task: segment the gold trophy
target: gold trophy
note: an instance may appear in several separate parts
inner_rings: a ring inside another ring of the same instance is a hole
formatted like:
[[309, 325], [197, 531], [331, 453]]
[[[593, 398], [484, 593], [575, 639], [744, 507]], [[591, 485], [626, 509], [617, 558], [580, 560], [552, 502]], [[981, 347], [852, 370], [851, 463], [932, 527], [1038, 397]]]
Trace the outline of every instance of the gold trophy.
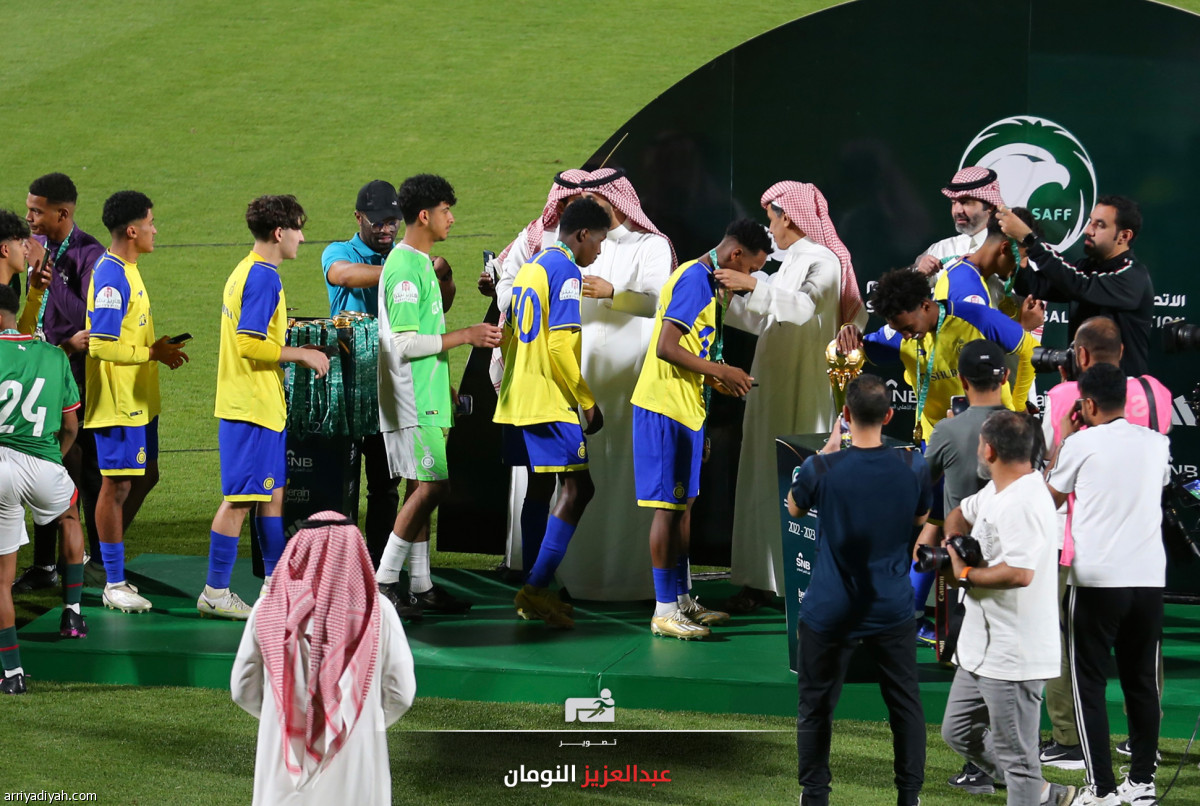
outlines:
[[[835, 419], [839, 418], [845, 405], [846, 390], [847, 384], [861, 373], [865, 360], [865, 354], [861, 348], [855, 349], [846, 354], [842, 354], [838, 350], [837, 338], [828, 343], [825, 354], [828, 365], [827, 371], [835, 404]], [[843, 434], [843, 443], [847, 442], [848, 434]]]

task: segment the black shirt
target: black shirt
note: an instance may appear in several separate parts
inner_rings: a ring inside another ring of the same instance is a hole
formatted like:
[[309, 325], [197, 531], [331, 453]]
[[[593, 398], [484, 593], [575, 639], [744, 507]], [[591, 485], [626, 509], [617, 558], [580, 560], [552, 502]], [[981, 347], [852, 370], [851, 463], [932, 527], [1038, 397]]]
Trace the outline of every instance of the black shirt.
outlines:
[[1074, 266], [1038, 239], [1027, 251], [1030, 259], [1037, 264], [1038, 271], [1018, 269], [1014, 286], [1017, 293], [1046, 301], [1070, 303], [1068, 322], [1069, 338], [1073, 340], [1078, 327], [1092, 316], [1107, 315], [1114, 319], [1120, 330], [1124, 350], [1120, 365], [1127, 376], [1139, 376], [1148, 372], [1149, 339], [1154, 306], [1154, 292], [1148, 269], [1139, 262], [1131, 250], [1106, 260], [1086, 257]]

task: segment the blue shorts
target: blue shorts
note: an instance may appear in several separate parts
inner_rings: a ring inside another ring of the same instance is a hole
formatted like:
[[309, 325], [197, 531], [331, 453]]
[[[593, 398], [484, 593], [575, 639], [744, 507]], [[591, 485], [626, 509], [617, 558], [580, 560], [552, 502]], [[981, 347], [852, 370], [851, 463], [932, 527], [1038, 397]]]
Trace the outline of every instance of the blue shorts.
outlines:
[[537, 473], [554, 473], [584, 471], [588, 469], [586, 441], [579, 423], [555, 422], [521, 426], [505, 425], [503, 429], [503, 452], [505, 465], [524, 466]]
[[140, 426], [110, 426], [91, 429], [95, 437], [98, 465], [103, 476], [143, 476], [148, 463], [158, 461], [158, 418], [154, 417], [148, 424]]
[[231, 502], [270, 501], [275, 489], [284, 487], [286, 483], [286, 428], [279, 432], [248, 422], [219, 419], [219, 442], [222, 492], [225, 500]]
[[685, 510], [689, 499], [696, 497], [699, 492], [700, 472], [704, 448], [704, 428], [693, 431], [681, 423], [664, 415], [633, 405], [633, 444], [635, 487], [638, 506], [674, 510]]

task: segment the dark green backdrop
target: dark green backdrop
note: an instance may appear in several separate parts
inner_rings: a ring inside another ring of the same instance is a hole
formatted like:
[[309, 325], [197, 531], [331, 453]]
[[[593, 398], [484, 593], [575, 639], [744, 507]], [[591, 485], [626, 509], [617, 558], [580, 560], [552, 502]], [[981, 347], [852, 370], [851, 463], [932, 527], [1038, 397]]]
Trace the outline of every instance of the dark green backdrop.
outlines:
[[[681, 260], [697, 257], [714, 244], [730, 219], [747, 214], [766, 221], [757, 201], [767, 186], [783, 178], [814, 182], [824, 191], [863, 288], [888, 268], [909, 264], [930, 242], [953, 235], [947, 200], [937, 191], [957, 169], [969, 143], [985, 128], [1004, 118], [1025, 114], [1055, 121], [1080, 140], [1092, 160], [1100, 193], [1123, 193], [1141, 201], [1146, 224], [1134, 247], [1153, 275], [1161, 318], [1199, 321], [1200, 285], [1192, 253], [1200, 207], [1195, 191], [1200, 174], [1200, 18], [1178, 9], [1135, 0], [1111, 0], [1102, 5], [1078, 0], [1016, 0], [1002, 5], [928, 0], [910, 3], [859, 0], [794, 21], [715, 58], [644, 108], [597, 150], [589, 165], [596, 165], [627, 135], [609, 163], [626, 169], [650, 217], [672, 238]], [[740, 439], [740, 411], [728, 408], [713, 413], [714, 450], [694, 523], [693, 552], [699, 561], [727, 561], [733, 484], [730, 471]], [[1151, 353], [1152, 372], [1180, 398], [1200, 383], [1200, 354], [1163, 354], [1156, 320]], [[1195, 477], [1200, 460], [1200, 434], [1195, 426], [1178, 423], [1172, 433], [1175, 473]], [[1172, 568], [1171, 589], [1200, 592], [1200, 564]], [[1066, 325], [1048, 324], [1045, 344], [1063, 345]], [[731, 349], [747, 361], [754, 345], [747, 339]], [[911, 413], [895, 427], [901, 436], [911, 430]], [[896, 402], [908, 400], [901, 387]], [[1079, 257], [1078, 244], [1067, 255]]]

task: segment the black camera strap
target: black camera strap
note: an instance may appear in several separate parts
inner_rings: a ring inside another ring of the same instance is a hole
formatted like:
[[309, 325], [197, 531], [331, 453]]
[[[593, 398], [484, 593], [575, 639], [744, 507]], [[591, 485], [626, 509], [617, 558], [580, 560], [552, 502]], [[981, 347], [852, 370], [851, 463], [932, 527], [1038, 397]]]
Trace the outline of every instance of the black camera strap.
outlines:
[[1145, 376], [1139, 376], [1138, 380], [1142, 386], [1149, 403], [1149, 423], [1151, 428], [1155, 431], [1161, 433], [1159, 425], [1156, 401], [1152, 386]]

